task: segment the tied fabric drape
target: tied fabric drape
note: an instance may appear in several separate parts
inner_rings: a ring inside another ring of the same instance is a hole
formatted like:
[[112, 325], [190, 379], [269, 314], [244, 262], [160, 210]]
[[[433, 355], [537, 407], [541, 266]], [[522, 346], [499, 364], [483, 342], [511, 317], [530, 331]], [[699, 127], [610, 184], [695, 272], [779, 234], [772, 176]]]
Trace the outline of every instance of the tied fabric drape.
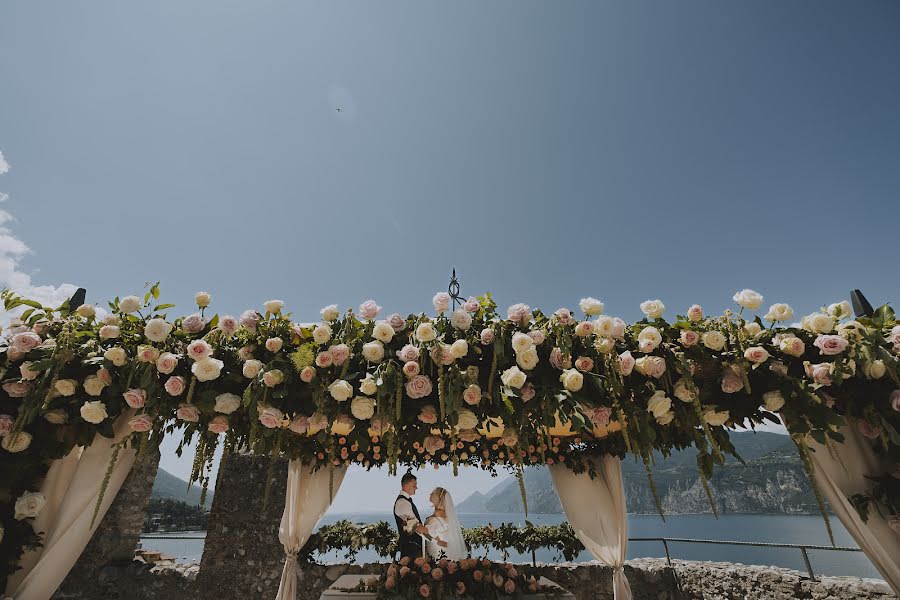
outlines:
[[836, 457], [831, 454], [829, 448], [809, 439], [808, 444], [813, 451], [809, 453], [813, 463], [816, 484], [841, 522], [896, 594], [900, 595], [900, 534], [893, 531], [885, 519], [874, 507], [870, 508], [867, 522], [863, 522], [848, 498], [854, 494], [867, 492], [872, 482], [866, 479], [866, 475], [878, 475], [893, 466], [884, 464], [872, 449], [872, 441], [863, 437], [854, 424], [839, 429], [845, 437], [844, 443], [835, 445]]
[[[332, 502], [331, 491], [336, 494], [347, 471], [347, 466], [323, 467], [314, 471], [312, 465], [304, 464], [297, 460], [290, 460], [288, 470], [285, 507], [279, 530], [279, 539], [285, 550], [286, 558], [276, 600], [295, 600], [297, 596], [297, 555]], [[328, 489], [333, 476], [333, 490]]]
[[64, 458], [53, 462], [41, 490], [46, 500], [45, 506], [35, 521], [35, 530], [45, 532], [41, 549], [23, 557], [23, 569], [10, 578], [6, 591], [16, 600], [47, 600], [56, 590], [77, 561], [117, 494], [134, 463], [136, 454], [132, 448], [120, 448], [95, 519], [91, 524], [101, 487], [114, 452], [114, 445], [132, 433], [127, 423], [135, 411], [129, 410], [120, 416], [114, 425], [114, 435], [112, 439], [97, 435], [93, 443], [81, 451], [77, 449]]
[[613, 588], [615, 600], [632, 600], [632, 594], [624, 569], [628, 541], [627, 517], [620, 459], [614, 456], [605, 455], [591, 460], [597, 477], [593, 480], [587, 472], [576, 474], [563, 464], [554, 464], [549, 467], [560, 501], [568, 520], [576, 534], [590, 554], [600, 562], [613, 568]]

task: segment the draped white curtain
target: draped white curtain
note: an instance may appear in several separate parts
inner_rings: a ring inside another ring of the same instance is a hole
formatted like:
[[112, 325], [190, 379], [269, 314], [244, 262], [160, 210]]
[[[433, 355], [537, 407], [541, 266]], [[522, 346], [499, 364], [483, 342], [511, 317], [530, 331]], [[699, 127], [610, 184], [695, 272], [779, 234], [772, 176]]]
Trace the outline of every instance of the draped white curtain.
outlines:
[[872, 450], [872, 441], [861, 435], [853, 422], [850, 426], [844, 426], [840, 431], [845, 437], [844, 444], [836, 444], [834, 457], [827, 447], [810, 440], [807, 444], [815, 451], [810, 453], [814, 468], [814, 473], [818, 487], [841, 522], [896, 594], [900, 595], [900, 534], [892, 530], [885, 519], [873, 507], [869, 510], [867, 522], [863, 522], [848, 498], [853, 494], [866, 492], [871, 484], [865, 475], [876, 475], [892, 469], [895, 465], [886, 465]]
[[82, 450], [76, 449], [64, 458], [56, 461], [51, 465], [41, 490], [46, 500], [45, 506], [35, 520], [35, 530], [44, 532], [42, 548], [26, 555], [20, 564], [23, 568], [9, 579], [6, 593], [16, 600], [47, 600], [56, 590], [77, 561], [117, 494], [134, 463], [135, 451], [129, 448], [120, 450], [93, 525], [91, 524], [101, 487], [114, 451], [113, 446], [131, 433], [128, 423], [134, 412], [129, 410], [114, 423], [114, 439], [98, 435], [90, 446]]
[[606, 455], [592, 459], [597, 478], [592, 479], [587, 472], [576, 474], [563, 464], [554, 464], [549, 467], [560, 501], [568, 520], [576, 534], [590, 554], [600, 562], [613, 568], [613, 587], [615, 600], [632, 600], [632, 593], [624, 571], [628, 540], [627, 517], [620, 459], [614, 456]]
[[[297, 596], [297, 555], [310, 536], [316, 525], [330, 506], [333, 500], [330, 491], [336, 494], [348, 469], [344, 466], [330, 468], [324, 467], [314, 471], [312, 465], [304, 464], [297, 460], [290, 460], [288, 470], [285, 507], [279, 530], [279, 539], [285, 550], [286, 558], [276, 600], [295, 600]], [[333, 476], [333, 485], [331, 491], [329, 481]]]

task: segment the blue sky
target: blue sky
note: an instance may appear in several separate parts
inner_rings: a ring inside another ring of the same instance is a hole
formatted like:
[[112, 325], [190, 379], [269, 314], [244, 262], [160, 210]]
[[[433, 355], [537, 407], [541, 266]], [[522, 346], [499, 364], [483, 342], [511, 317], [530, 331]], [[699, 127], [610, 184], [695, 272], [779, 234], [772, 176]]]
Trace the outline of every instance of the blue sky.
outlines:
[[87, 0], [82, 2], [7, 2], [0, 5], [0, 148], [11, 166], [0, 187], [10, 197], [3, 205], [0, 284], [30, 286], [84, 285], [92, 302], [141, 290], [144, 282], [161, 280], [164, 296], [187, 311], [195, 290], [209, 290], [219, 311], [236, 313], [272, 297], [283, 298], [301, 319], [313, 319], [324, 304], [356, 305], [371, 296], [389, 311], [425, 311], [455, 265], [465, 295], [491, 290], [502, 306], [519, 301], [551, 310], [590, 295], [603, 299], [609, 313], [636, 320], [639, 301], [658, 296], [675, 312], [697, 301], [712, 312], [726, 307], [734, 290], [751, 286], [772, 302], [787, 301], [802, 315], [862, 288], [874, 303], [898, 298], [896, 209], [900, 175], [900, 4], [893, 2], [453, 2], [324, 3], [215, 1], [132, 3]]

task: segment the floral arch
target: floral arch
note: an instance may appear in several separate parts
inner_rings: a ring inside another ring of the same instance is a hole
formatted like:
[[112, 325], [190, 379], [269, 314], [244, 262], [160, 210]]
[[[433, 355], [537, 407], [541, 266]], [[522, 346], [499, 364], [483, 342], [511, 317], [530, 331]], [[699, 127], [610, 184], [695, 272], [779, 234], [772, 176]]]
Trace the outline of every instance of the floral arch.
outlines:
[[[238, 316], [210, 314], [210, 294], [196, 294], [197, 311], [185, 317], [171, 317], [172, 304], [160, 303], [158, 284], [141, 296], [116, 297], [101, 314], [93, 305], [46, 307], [8, 291], [1, 293], [7, 311], [22, 311], [5, 332], [0, 352], [3, 382], [0, 397], [0, 521], [3, 531], [0, 579], [9, 576], [28, 549], [42, 542], [35, 529], [46, 487], [77, 447], [105, 447], [108, 465], [100, 477], [90, 527], [103, 510], [107, 488], [114, 489], [120, 457], [133, 455], [171, 435], [198, 446], [191, 481], [208, 482], [206, 470], [217, 447], [292, 458], [297, 485], [327, 476], [328, 503], [347, 466], [416, 468], [428, 464], [521, 470], [525, 465], [552, 465], [553, 471], [589, 479], [608, 479], [603, 457], [635, 456], [649, 467], [653, 452], [695, 447], [698, 471], [714, 506], [707, 480], [726, 454], [735, 454], [728, 432], [766, 422], [786, 424], [817, 489], [823, 489], [840, 519], [877, 519], [893, 527], [900, 513], [900, 326], [887, 305], [853, 320], [849, 302], [834, 304], [792, 326], [793, 312], [787, 304], [773, 304], [763, 318], [748, 315], [762, 305], [762, 296], [748, 289], [735, 294], [736, 311], [710, 317], [696, 304], [670, 321], [663, 318], [665, 307], [658, 299], [641, 303], [645, 318], [633, 325], [603, 314], [603, 303], [583, 298], [578, 316], [564, 308], [548, 314], [519, 303], [500, 314], [490, 294], [457, 302], [446, 293], [434, 295], [435, 315], [387, 315], [371, 300], [343, 313], [334, 305], [322, 309], [320, 323], [297, 323], [277, 299]], [[839, 489], [821, 463], [828, 457], [849, 455], [849, 435], [870, 458], [863, 488]], [[895, 588], [900, 582], [899, 551], [893, 560], [873, 559]], [[846, 515], [834, 505], [842, 497], [855, 515]], [[867, 549], [870, 558], [889, 550]]]

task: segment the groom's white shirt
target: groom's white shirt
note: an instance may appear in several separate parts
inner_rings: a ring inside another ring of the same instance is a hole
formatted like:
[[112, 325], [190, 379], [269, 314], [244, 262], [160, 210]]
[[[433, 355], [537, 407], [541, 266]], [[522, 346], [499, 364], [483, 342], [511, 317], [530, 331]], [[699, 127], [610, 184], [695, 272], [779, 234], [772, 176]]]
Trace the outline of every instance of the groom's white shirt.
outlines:
[[414, 529], [416, 525], [421, 524], [419, 520], [415, 515], [412, 508], [412, 500], [410, 495], [404, 491], [401, 490], [399, 495], [403, 497], [395, 500], [394, 513], [405, 521], [405, 527], [406, 531], [410, 532]]

